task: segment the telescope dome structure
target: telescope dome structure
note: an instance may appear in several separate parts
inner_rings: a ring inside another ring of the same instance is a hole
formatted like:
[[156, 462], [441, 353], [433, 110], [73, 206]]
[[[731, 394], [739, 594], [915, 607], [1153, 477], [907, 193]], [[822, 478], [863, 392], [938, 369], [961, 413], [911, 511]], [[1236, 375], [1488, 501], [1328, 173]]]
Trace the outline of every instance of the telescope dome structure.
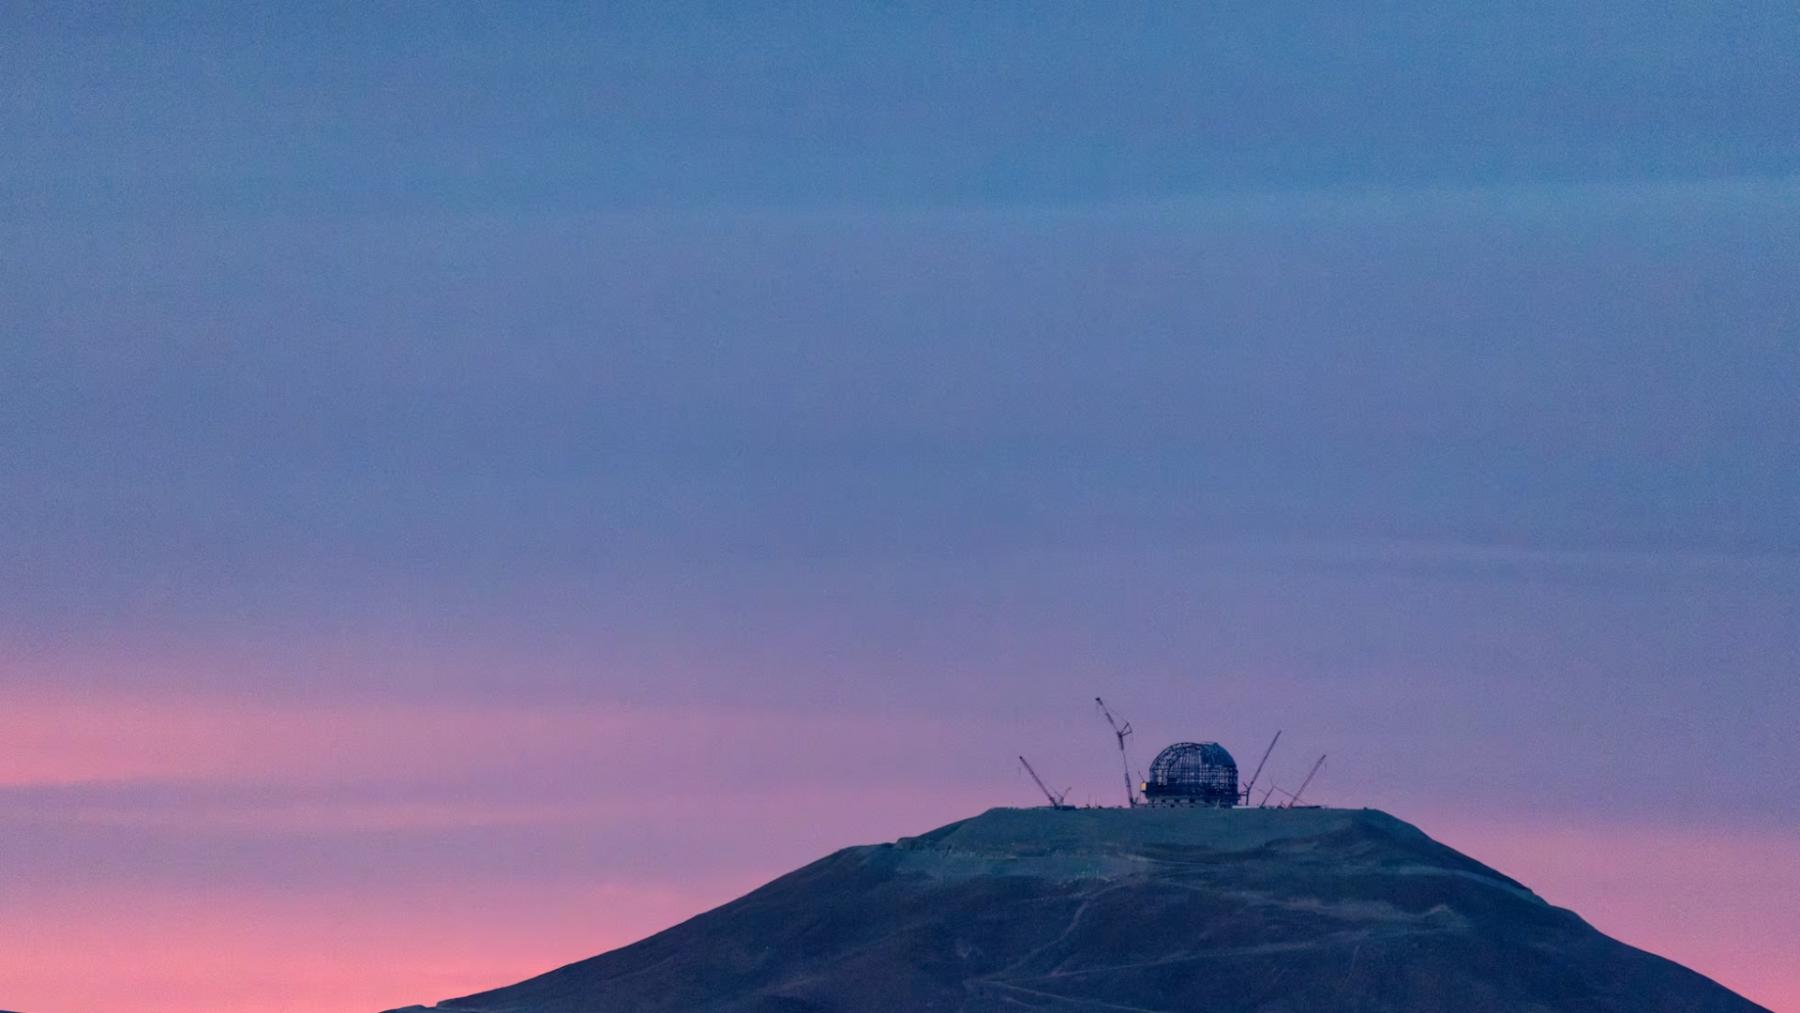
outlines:
[[1235, 762], [1230, 753], [1217, 743], [1182, 742], [1161, 750], [1152, 763], [1148, 780], [1141, 786], [1145, 803], [1151, 805], [1191, 805], [1229, 807], [1236, 805], [1239, 799], [1238, 774]]

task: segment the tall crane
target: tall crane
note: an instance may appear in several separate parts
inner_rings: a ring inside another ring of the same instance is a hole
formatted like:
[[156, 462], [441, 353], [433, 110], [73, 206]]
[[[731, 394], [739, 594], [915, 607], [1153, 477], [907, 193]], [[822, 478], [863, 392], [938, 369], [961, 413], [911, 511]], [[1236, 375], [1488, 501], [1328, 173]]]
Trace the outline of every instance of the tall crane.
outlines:
[[1114, 718], [1101, 697], [1095, 698], [1099, 709], [1114, 733], [1117, 740], [1123, 766], [1128, 806], [1134, 807], [1137, 802], [1137, 796], [1127, 753], [1126, 737], [1132, 734], [1132, 728], [1128, 721], [1122, 725]]
[[1298, 804], [1301, 796], [1322, 765], [1325, 759], [1325, 754], [1322, 754], [1315, 763], [1300, 786], [1290, 797], [1287, 807], [1292, 807]]
[[1244, 805], [1248, 805], [1251, 798], [1251, 792], [1281, 734], [1279, 729], [1265, 751], [1255, 770], [1243, 790]]
[[1023, 756], [1019, 754], [1018, 758], [1026, 771], [1045, 795], [1053, 809], [1062, 810], [1068, 810], [1076, 808], [1064, 802], [1068, 789], [1061, 793], [1053, 793], [1041, 779], [1035, 770]]

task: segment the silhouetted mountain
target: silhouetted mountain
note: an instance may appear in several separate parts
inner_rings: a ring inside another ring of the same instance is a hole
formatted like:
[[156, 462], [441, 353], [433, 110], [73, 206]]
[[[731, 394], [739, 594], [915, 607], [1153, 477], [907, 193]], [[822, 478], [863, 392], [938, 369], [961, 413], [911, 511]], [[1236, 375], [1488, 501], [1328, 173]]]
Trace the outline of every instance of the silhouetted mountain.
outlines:
[[999, 809], [897, 843], [847, 848], [772, 882], [748, 895], [637, 943], [506, 987], [438, 1004], [439, 1013], [915, 1013], [919, 1011], [1123, 1011], [1456, 1013], [1750, 1013], [1761, 1008], [1694, 972], [1606, 937], [1569, 911], [1548, 905], [1520, 884], [1378, 811], [1315, 809], [1096, 809], [1058, 811]]

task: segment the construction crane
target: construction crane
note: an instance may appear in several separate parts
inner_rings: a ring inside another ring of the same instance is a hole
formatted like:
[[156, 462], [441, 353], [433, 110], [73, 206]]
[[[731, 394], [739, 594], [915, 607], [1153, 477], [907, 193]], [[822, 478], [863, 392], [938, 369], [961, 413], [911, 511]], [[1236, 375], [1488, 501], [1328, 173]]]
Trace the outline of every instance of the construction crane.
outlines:
[[1300, 798], [1321, 767], [1326, 756], [1322, 753], [1299, 788], [1290, 797], [1287, 807], [1292, 807], [1298, 804]]
[[1019, 754], [1018, 758], [1026, 771], [1031, 777], [1049, 801], [1052, 808], [1058, 810], [1073, 810], [1074, 806], [1066, 804], [1064, 800], [1068, 789], [1061, 793], [1053, 793], [1037, 774], [1035, 770], [1023, 756]]
[[1095, 698], [1099, 709], [1114, 733], [1120, 750], [1129, 807], [1135, 807], [1138, 800], [1127, 753], [1126, 737], [1132, 734], [1132, 728], [1128, 721], [1121, 726], [1110, 712], [1101, 697]]
[[1281, 734], [1279, 729], [1265, 751], [1255, 770], [1243, 790], [1244, 804], [1249, 805], [1252, 790]]

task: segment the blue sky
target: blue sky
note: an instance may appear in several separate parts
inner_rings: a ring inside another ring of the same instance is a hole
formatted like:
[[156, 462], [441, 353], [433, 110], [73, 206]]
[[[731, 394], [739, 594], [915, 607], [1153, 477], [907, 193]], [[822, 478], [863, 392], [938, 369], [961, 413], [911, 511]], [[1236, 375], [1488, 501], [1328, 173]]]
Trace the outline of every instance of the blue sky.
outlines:
[[9, 169], [11, 206], [32, 213], [394, 213], [399, 211], [772, 205], [939, 206], [1136, 199], [1355, 185], [1383, 187], [1787, 175], [1800, 151], [1791, 4], [1389, 5], [1359, 11], [1329, 5], [981, 6], [784, 5], [777, 11], [682, 5], [535, 6], [529, 11], [419, 5], [282, 8], [273, 5], [103, 6], [73, 12], [26, 5], [11, 10], [7, 131], [29, 145]]

